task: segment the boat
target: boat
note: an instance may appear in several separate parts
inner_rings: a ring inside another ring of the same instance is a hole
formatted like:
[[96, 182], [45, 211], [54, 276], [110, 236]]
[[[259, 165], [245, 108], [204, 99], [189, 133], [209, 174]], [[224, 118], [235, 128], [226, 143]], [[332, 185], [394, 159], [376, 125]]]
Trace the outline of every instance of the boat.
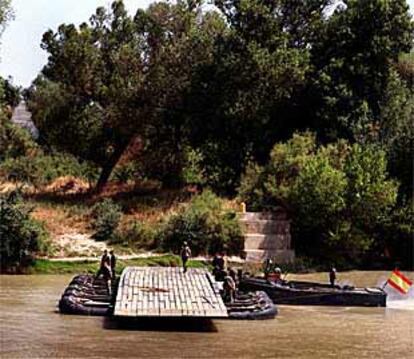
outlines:
[[[112, 307], [113, 298], [108, 292], [105, 282], [101, 279], [96, 279], [91, 275], [79, 275], [74, 277], [64, 292], [59, 302], [59, 311], [64, 314], [90, 315], [95, 316], [101, 316], [110, 315], [112, 311]], [[115, 290], [117, 286], [113, 286], [113, 290]]]
[[257, 291], [248, 293], [240, 292], [236, 292], [235, 300], [231, 303], [225, 303], [228, 313], [229, 319], [244, 320], [258, 320], [273, 319], [277, 314], [277, 308], [273, 302], [265, 292], [261, 291]]
[[352, 306], [381, 307], [385, 307], [387, 294], [383, 289], [375, 287], [369, 287], [361, 288], [345, 285], [343, 286], [326, 284], [314, 282], [298, 281], [286, 281], [284, 280], [277, 282], [258, 277], [243, 277], [239, 284], [239, 289], [243, 291], [265, 291], [275, 304], [310, 305]]
[[[116, 296], [116, 292], [118, 284], [115, 280], [112, 289], [113, 296], [108, 295], [108, 293], [105, 282], [101, 279], [96, 279], [91, 275], [79, 275], [74, 277], [62, 295], [58, 305], [60, 313], [65, 314], [87, 315], [94, 316], [109, 316], [113, 314], [113, 301]], [[265, 292], [261, 291], [247, 292], [247, 293], [238, 291], [235, 296], [235, 300], [231, 303], [226, 303], [229, 319], [248, 320], [252, 320], [273, 319], [277, 313], [277, 309], [274, 303]]]

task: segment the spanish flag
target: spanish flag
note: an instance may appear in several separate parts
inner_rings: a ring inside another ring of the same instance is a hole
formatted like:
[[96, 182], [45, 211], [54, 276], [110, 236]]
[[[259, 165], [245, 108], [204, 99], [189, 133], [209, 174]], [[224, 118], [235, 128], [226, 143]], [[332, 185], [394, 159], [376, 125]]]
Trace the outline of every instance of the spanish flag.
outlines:
[[404, 294], [408, 293], [409, 289], [412, 284], [412, 281], [411, 281], [400, 272], [396, 269], [391, 273], [391, 275], [387, 281], [387, 285], [388, 284], [397, 290], [401, 293]]

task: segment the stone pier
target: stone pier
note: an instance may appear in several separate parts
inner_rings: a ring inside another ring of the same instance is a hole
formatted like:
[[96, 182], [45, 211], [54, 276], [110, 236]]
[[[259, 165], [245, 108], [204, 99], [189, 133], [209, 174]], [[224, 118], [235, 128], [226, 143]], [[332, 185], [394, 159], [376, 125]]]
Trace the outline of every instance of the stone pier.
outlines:
[[241, 221], [245, 230], [245, 239], [244, 248], [246, 255], [246, 261], [253, 262], [261, 262], [269, 258], [273, 259], [278, 263], [282, 263], [293, 262], [295, 255], [291, 247], [290, 221], [285, 210], [281, 209], [273, 213], [265, 212], [249, 212], [242, 214]]

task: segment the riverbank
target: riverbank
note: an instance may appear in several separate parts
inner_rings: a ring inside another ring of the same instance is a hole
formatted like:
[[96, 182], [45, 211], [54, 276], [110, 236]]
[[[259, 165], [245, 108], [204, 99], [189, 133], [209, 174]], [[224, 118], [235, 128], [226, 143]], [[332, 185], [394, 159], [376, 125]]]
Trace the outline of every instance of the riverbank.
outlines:
[[[51, 257], [42, 257], [36, 258], [30, 266], [16, 271], [12, 269], [0, 274], [14, 274], [18, 275], [22, 274], [37, 275], [45, 274], [49, 275], [54, 274], [67, 274], [96, 273], [99, 267], [100, 259], [100, 255], [89, 257], [63, 257], [59, 258]], [[179, 256], [169, 253], [144, 252], [140, 254], [121, 254], [117, 255], [117, 274], [121, 274], [122, 270], [128, 266], [169, 266], [174, 267], [181, 266], [181, 260]], [[313, 275], [316, 273], [327, 273], [330, 269], [329, 265], [322, 263], [316, 263], [310, 259], [305, 257], [297, 257], [293, 262], [289, 263], [280, 264], [284, 276], [305, 275]], [[258, 274], [263, 272], [263, 263], [247, 262], [242, 258], [237, 256], [229, 256], [227, 259], [227, 265], [232, 268], [243, 268], [243, 272], [248, 272], [252, 274]], [[197, 256], [189, 261], [189, 267], [198, 268], [211, 266], [212, 257], [207, 256]], [[336, 268], [342, 272], [361, 271], [359, 270], [370, 271], [387, 270], [391, 271], [394, 267], [386, 266], [371, 268], [361, 268], [349, 266]]]
[[[99, 267], [99, 260], [92, 261], [87, 259], [83, 260], [61, 260], [39, 259], [34, 262], [34, 264], [28, 268], [24, 274], [69, 274], [92, 273], [96, 273]], [[182, 265], [179, 257], [171, 254], [167, 254], [165, 255], [126, 259], [118, 259], [116, 270], [117, 274], [121, 274], [124, 268], [128, 266], [170, 266], [174, 267]], [[189, 260], [189, 267], [197, 268], [209, 266], [208, 265], [207, 261], [199, 260]]]

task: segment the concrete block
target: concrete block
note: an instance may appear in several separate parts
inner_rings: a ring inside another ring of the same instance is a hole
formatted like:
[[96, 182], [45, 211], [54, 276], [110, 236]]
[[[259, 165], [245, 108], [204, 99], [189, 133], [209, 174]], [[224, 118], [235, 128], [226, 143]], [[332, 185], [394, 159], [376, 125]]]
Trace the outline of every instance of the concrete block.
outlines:
[[257, 249], [270, 250], [276, 250], [289, 249], [288, 245], [290, 242], [290, 235], [286, 236], [287, 235], [269, 234], [259, 234], [249, 234], [245, 235], [245, 239], [244, 248], [247, 250], [251, 249], [253, 250]]
[[295, 252], [292, 250], [245, 250], [246, 256], [246, 262], [259, 262], [261, 263], [267, 259], [272, 259], [276, 263], [280, 264], [285, 263], [290, 263], [294, 261], [295, 256]]

